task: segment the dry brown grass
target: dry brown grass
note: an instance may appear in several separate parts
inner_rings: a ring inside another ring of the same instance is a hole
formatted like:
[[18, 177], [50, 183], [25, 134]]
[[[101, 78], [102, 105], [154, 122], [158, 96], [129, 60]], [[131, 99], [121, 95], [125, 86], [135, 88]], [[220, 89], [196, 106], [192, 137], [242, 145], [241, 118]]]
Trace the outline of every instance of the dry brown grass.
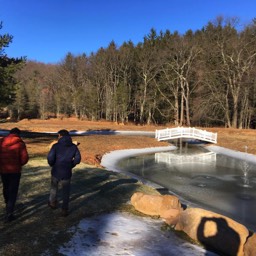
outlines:
[[[101, 131], [155, 131], [156, 129], [167, 128], [162, 126], [144, 126], [128, 124], [126, 125], [119, 125], [114, 123], [101, 121], [97, 122], [85, 121], [81, 121], [74, 119], [65, 119], [61, 120], [55, 119], [49, 120], [23, 120], [17, 123], [4, 123], [0, 124], [0, 129], [9, 129], [15, 126], [19, 127], [22, 131], [37, 132], [56, 132], [61, 129], [66, 129], [70, 131], [90, 131], [94, 130]], [[152, 138], [144, 136], [137, 136], [91, 135], [89, 136], [82, 136], [73, 140], [78, 140], [81, 143], [79, 147], [81, 151], [83, 162], [95, 165], [99, 165], [101, 157], [106, 153], [113, 150], [121, 149], [142, 148], [147, 147], [164, 146], [169, 144], [166, 142], [159, 142]], [[256, 130], [249, 129], [247, 130], [222, 128], [200, 128], [209, 131], [218, 132], [218, 146], [220, 146], [239, 151], [244, 151], [246, 145], [248, 148], [248, 153], [255, 154], [256, 156]], [[47, 154], [48, 150], [48, 145], [57, 138], [54, 136], [42, 136], [38, 139], [24, 138], [28, 146], [29, 153], [32, 155], [39, 154], [43, 156]]]

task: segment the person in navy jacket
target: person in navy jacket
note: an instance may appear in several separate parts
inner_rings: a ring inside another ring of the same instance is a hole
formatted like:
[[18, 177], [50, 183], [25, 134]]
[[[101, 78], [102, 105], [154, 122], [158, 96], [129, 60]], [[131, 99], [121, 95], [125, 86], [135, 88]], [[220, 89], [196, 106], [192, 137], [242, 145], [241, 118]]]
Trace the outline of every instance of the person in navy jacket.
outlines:
[[72, 141], [72, 139], [68, 131], [63, 129], [63, 130], [58, 131], [59, 139], [58, 137], [58, 142], [53, 145], [50, 150], [47, 157], [48, 164], [52, 167], [51, 170], [51, 183], [50, 194], [48, 204], [49, 208], [56, 209], [57, 207], [57, 203], [58, 189], [60, 185], [62, 188], [62, 216], [67, 216], [69, 207], [70, 187], [72, 174], [72, 170], [76, 165], [80, 163], [81, 159], [81, 155], [79, 150], [77, 146]]

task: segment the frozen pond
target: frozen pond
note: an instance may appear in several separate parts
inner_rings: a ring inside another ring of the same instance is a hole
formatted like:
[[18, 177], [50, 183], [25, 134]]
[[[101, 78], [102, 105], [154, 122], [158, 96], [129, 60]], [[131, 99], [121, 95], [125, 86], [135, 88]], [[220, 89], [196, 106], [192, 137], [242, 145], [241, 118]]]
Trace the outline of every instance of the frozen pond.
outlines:
[[241, 160], [207, 151], [204, 147], [186, 144], [176, 150], [134, 156], [122, 159], [116, 164], [119, 170], [131, 173], [167, 188], [171, 193], [175, 193], [188, 204], [200, 207], [220, 213], [229, 217], [243, 224], [252, 230], [256, 231], [256, 165], [246, 160]]

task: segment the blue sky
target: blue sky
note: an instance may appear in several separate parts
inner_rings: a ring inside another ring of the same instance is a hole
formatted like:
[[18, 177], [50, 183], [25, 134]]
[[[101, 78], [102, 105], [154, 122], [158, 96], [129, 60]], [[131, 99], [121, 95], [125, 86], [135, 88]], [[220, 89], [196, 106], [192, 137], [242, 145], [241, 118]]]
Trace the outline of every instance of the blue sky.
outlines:
[[119, 46], [124, 42], [130, 40], [135, 44], [143, 41], [143, 37], [149, 33], [152, 27], [158, 32], [168, 29], [172, 32], [177, 31], [183, 33], [190, 29], [194, 30], [200, 29], [210, 21], [214, 20], [217, 16], [221, 15], [226, 18], [231, 17], [238, 17], [242, 25], [251, 22], [256, 16], [256, 0], [210, 0], [7, 0], [0, 0], [0, 19], [3, 23], [3, 27], [0, 31], [0, 34], [9, 33], [14, 37], [13, 41], [5, 51], [9, 57], [17, 57], [26, 56], [28, 60], [32, 60], [47, 63], [57, 63], [64, 59], [68, 51], [76, 55], [85, 52], [88, 56], [91, 52], [95, 52], [101, 47], [107, 47], [112, 40]]

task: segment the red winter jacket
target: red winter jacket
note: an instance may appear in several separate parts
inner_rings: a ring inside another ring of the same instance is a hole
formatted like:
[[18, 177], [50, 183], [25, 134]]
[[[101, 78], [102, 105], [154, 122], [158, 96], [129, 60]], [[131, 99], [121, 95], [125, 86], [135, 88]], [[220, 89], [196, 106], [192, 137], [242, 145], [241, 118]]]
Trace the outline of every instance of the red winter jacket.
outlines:
[[9, 135], [5, 137], [0, 140], [0, 173], [17, 173], [21, 172], [22, 166], [26, 164], [27, 163], [29, 158], [25, 143], [23, 141], [18, 135], [14, 134], [9, 134]]

